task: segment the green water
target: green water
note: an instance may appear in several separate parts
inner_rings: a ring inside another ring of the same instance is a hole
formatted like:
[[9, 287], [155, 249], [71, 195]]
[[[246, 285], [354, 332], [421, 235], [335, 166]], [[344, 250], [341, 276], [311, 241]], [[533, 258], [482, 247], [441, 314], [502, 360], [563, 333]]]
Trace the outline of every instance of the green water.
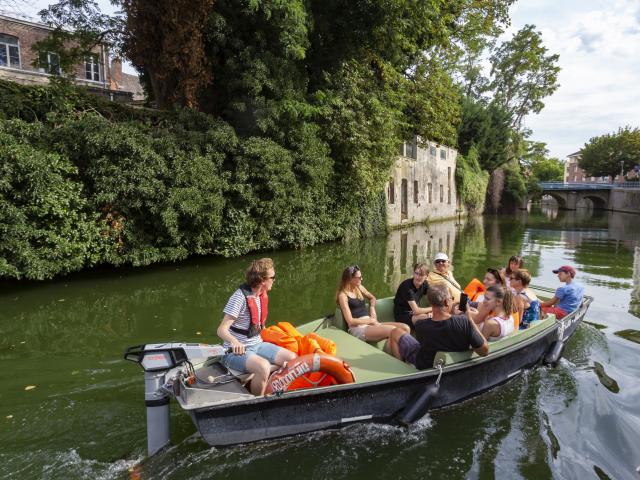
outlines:
[[639, 479], [636, 469], [640, 464], [640, 367], [640, 216], [589, 211], [563, 212], [548, 210], [510, 217], [490, 217], [458, 224], [452, 221], [393, 232], [387, 237], [324, 245], [300, 251], [267, 252], [276, 262], [277, 281], [270, 296], [270, 321], [302, 322], [325, 315], [334, 309], [333, 297], [341, 268], [355, 262], [363, 269], [364, 285], [379, 297], [392, 295], [398, 283], [410, 275], [413, 262], [427, 259], [441, 249], [452, 255], [456, 278], [462, 283], [483, 273], [487, 266], [503, 265], [511, 254], [522, 252], [537, 285], [556, 287], [557, 280], [550, 270], [567, 263], [577, 267], [578, 279], [595, 299], [585, 321], [566, 348], [563, 362], [555, 369], [538, 368], [468, 402], [432, 413], [408, 430], [388, 425], [363, 425], [223, 449], [212, 449], [199, 439], [188, 416], [175, 407], [172, 411], [172, 448], [144, 462], [146, 439], [142, 370], [120, 358], [128, 345], [172, 340], [216, 343], [215, 331], [227, 298], [241, 280], [250, 257], [229, 260], [204, 258], [141, 270], [105, 270], [76, 275], [51, 283], [0, 286], [0, 478], [242, 478], [401, 478], [594, 478]]

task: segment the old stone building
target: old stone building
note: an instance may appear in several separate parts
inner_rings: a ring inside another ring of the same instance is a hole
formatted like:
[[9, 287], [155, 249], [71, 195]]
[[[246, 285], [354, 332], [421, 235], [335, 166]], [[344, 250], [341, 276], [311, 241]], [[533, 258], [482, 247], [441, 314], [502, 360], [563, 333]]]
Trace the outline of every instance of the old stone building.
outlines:
[[[54, 52], [38, 56], [32, 49], [33, 45], [47, 36], [51, 30], [48, 26], [26, 20], [0, 15], [0, 79], [7, 80], [26, 85], [47, 84], [52, 76], [61, 74], [58, 57]], [[76, 84], [84, 86], [92, 93], [103, 95], [115, 101], [129, 101], [144, 99], [143, 90], [136, 76], [123, 73], [121, 63], [117, 58], [110, 62], [107, 49], [100, 45], [85, 55], [84, 61], [76, 66], [74, 80]]]
[[389, 226], [394, 227], [419, 222], [455, 217], [457, 210], [457, 196], [455, 184], [455, 172], [457, 151], [449, 147], [415, 137], [413, 140], [403, 143], [400, 153], [392, 169], [387, 187], [387, 215]]

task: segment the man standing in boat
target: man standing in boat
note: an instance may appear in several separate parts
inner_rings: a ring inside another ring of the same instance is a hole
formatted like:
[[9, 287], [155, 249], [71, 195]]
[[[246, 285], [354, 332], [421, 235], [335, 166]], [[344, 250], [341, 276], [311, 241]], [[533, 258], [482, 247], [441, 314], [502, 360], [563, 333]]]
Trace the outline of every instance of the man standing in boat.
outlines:
[[245, 275], [246, 283], [242, 284], [230, 297], [223, 311], [225, 315], [217, 330], [217, 334], [224, 342], [223, 346], [233, 351], [222, 358], [221, 363], [228, 368], [244, 373], [253, 373], [250, 388], [253, 395], [263, 395], [270, 372], [271, 364], [275, 364], [280, 366], [296, 357], [294, 353], [288, 350], [270, 343], [263, 342], [260, 333], [265, 326], [268, 313], [268, 292], [272, 287], [275, 280], [275, 273], [273, 261], [269, 258], [262, 258], [251, 263]]
[[401, 322], [409, 326], [413, 330], [416, 321], [431, 317], [431, 307], [419, 307], [419, 303], [421, 299], [428, 291], [428, 285], [427, 278], [429, 274], [428, 266], [424, 263], [419, 263], [414, 265], [412, 278], [407, 279], [399, 285], [394, 298], [394, 317], [397, 322]]
[[425, 369], [432, 368], [435, 356], [438, 351], [452, 352], [472, 349], [481, 356], [485, 356], [489, 353], [488, 343], [474, 322], [464, 315], [452, 315], [453, 299], [446, 285], [442, 284], [429, 285], [427, 296], [432, 308], [433, 318], [416, 321], [415, 326], [416, 338], [397, 329], [392, 332], [390, 339], [390, 347], [393, 355], [401, 360], [412, 364], [419, 369]]
[[455, 304], [460, 302], [460, 294], [462, 293], [462, 289], [460, 285], [455, 279], [451, 271], [451, 267], [449, 258], [446, 253], [440, 252], [434, 256], [434, 265], [435, 269], [430, 272], [427, 279], [430, 286], [438, 284], [442, 284], [446, 286], [453, 300]]

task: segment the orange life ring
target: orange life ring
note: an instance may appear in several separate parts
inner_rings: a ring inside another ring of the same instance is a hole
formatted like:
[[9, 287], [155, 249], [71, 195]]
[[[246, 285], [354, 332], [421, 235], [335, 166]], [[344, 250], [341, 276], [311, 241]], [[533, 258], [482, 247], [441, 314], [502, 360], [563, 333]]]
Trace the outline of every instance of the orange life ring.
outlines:
[[268, 379], [265, 394], [288, 391], [298, 388], [307, 388], [318, 385], [315, 381], [310, 382], [310, 385], [301, 384], [295, 380], [312, 372], [322, 372], [332, 377], [337, 384], [345, 384], [355, 382], [355, 376], [348, 364], [336, 357], [320, 353], [314, 353], [305, 355], [298, 357], [291, 361], [285, 366], [274, 372]]

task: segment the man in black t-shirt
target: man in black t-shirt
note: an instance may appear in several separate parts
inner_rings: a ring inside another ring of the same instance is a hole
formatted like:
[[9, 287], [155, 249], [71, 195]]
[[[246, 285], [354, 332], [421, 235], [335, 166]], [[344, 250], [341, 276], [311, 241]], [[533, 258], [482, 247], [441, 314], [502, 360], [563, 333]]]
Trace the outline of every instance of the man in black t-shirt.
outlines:
[[473, 350], [481, 356], [486, 356], [488, 352], [488, 344], [475, 323], [464, 315], [454, 315], [450, 314], [453, 304], [453, 300], [446, 285], [438, 284], [429, 287], [427, 295], [433, 309], [433, 319], [418, 320], [415, 324], [415, 330], [417, 339], [399, 329], [393, 329], [390, 338], [390, 346], [392, 354], [397, 358], [415, 365], [419, 369], [425, 369], [432, 368], [435, 355], [438, 351], [447, 352]]
[[428, 284], [426, 280], [429, 273], [427, 265], [423, 263], [419, 263], [414, 266], [412, 278], [407, 279], [399, 285], [394, 298], [394, 317], [397, 322], [401, 322], [407, 324], [413, 330], [416, 321], [431, 317], [431, 308], [419, 307], [418, 305], [421, 299], [428, 291]]

